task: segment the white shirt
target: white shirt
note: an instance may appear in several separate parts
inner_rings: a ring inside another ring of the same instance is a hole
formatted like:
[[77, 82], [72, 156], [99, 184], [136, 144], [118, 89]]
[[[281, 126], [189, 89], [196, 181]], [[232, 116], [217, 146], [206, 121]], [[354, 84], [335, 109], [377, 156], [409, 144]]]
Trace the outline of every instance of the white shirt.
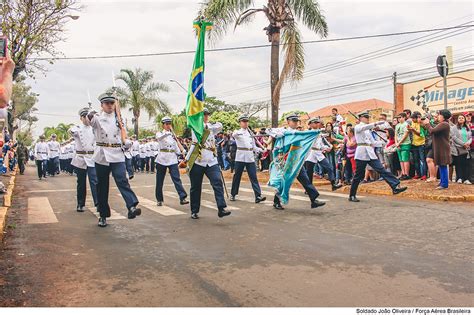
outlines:
[[325, 159], [326, 158], [324, 154], [323, 155], [323, 150], [329, 150], [331, 147], [326, 143], [321, 135], [318, 135], [318, 136], [315, 140], [307, 157], [306, 160], [313, 163], [317, 163]]
[[138, 140], [134, 140], [133, 142], [132, 140], [131, 152], [133, 156], [139, 156], [140, 154], [140, 145]]
[[[391, 128], [390, 124], [386, 121], [384, 121], [383, 124], [381, 124], [378, 126], [380, 131], [376, 132], [376, 135], [374, 136], [376, 140], [380, 140], [382, 141], [378, 141], [379, 143], [374, 146], [377, 147], [384, 147], [386, 142], [387, 142], [387, 136], [385, 132], [385, 130], [389, 129]], [[381, 140], [382, 138], [383, 140]]]
[[144, 143], [140, 144], [139, 145], [139, 152], [140, 158], [145, 158], [147, 157], [146, 144]]
[[38, 142], [35, 144], [34, 151], [34, 155], [36, 160], [40, 160], [40, 161], [49, 159], [48, 158], [49, 152], [49, 147], [47, 143], [43, 142]]
[[66, 159], [67, 159], [66, 151], [65, 149], [65, 145], [61, 145], [60, 150], [59, 159], [63, 160]]
[[[75, 147], [75, 154], [71, 163], [72, 165], [81, 169], [87, 169], [87, 167], [95, 167], [95, 164], [92, 158], [93, 153], [95, 149], [95, 141], [92, 126], [82, 125], [75, 126], [70, 129], [70, 133], [74, 139]], [[85, 153], [77, 153], [80, 152], [87, 152]]]
[[[210, 130], [210, 134], [207, 139], [202, 149], [200, 158], [198, 157], [195, 162], [196, 164], [204, 167], [209, 166], [209, 167], [218, 164], [217, 158], [215, 153], [216, 147], [215, 140], [215, 136], [224, 128], [220, 122], [217, 122], [213, 124], [207, 123], [204, 125]], [[193, 143], [189, 151], [188, 155], [194, 150], [194, 145], [197, 141], [197, 137], [192, 130], [192, 139]], [[209, 148], [214, 150], [214, 152], [210, 150], [204, 148]], [[188, 156], [187, 159], [190, 157]]]
[[68, 149], [67, 153], [68, 159], [73, 159], [75, 155], [75, 142], [73, 141], [68, 145]]
[[[250, 163], [255, 162], [255, 152], [257, 153], [262, 152], [262, 149], [257, 147], [254, 139], [251, 135], [249, 131], [246, 129], [241, 128], [232, 134], [236, 142], [237, 148], [236, 154], [235, 161], [238, 162]], [[239, 150], [239, 148], [247, 149], [245, 150]]]
[[49, 148], [49, 152], [48, 157], [50, 158], [54, 158], [59, 156], [60, 145], [59, 142], [51, 140], [52, 141], [47, 142], [47, 144]]
[[[156, 141], [157, 147], [157, 157], [156, 155], [155, 163], [165, 166], [173, 165], [178, 163], [177, 155], [181, 153], [178, 146], [176, 141], [170, 131], [163, 130], [162, 132], [157, 132], [156, 135], [157, 143]], [[171, 151], [173, 152], [165, 152], [161, 150]]]
[[[355, 154], [355, 159], [360, 160], [367, 161], [377, 159], [377, 157], [374, 150], [374, 146], [380, 142], [375, 140], [371, 134], [371, 129], [378, 125], [384, 124], [384, 121], [380, 121], [376, 123], [366, 124], [361, 122], [354, 127], [355, 138], [358, 145], [357, 146]], [[360, 145], [362, 144], [369, 144], [367, 145]]]
[[[111, 163], [116, 163], [125, 162], [125, 156], [122, 149], [122, 145], [120, 128], [116, 124], [115, 113], [108, 114], [103, 112], [100, 114], [95, 114], [90, 121], [87, 115], [88, 120], [93, 129], [96, 143], [105, 143], [119, 145], [116, 147], [108, 147], [96, 145], [96, 147], [93, 156], [95, 163], [108, 166]], [[131, 141], [127, 139], [123, 145], [127, 147], [131, 147]]]

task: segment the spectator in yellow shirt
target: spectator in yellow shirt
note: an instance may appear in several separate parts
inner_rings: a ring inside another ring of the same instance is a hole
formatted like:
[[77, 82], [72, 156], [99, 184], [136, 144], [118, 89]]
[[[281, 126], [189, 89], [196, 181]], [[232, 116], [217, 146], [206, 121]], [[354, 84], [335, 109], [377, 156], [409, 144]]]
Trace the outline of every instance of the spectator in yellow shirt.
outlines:
[[417, 179], [426, 180], [427, 176], [427, 166], [425, 154], [426, 131], [421, 124], [422, 117], [420, 112], [414, 111], [411, 117], [412, 119], [412, 124], [408, 128], [412, 135], [412, 139], [411, 148], [412, 149], [415, 168], [416, 173], [413, 179]]

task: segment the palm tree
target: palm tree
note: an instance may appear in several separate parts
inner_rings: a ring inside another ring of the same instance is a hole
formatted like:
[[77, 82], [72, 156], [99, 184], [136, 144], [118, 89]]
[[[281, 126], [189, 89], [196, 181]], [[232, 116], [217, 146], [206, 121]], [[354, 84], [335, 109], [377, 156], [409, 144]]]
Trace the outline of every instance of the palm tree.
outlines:
[[75, 124], [68, 124], [60, 123], [56, 126], [49, 127], [45, 127], [43, 133], [48, 140], [52, 134], [56, 134], [57, 138], [57, 140], [61, 142], [62, 141], [69, 139], [69, 135], [68, 130]]
[[[238, 26], [249, 22], [256, 13], [264, 13], [270, 23], [264, 29], [271, 45], [271, 83], [272, 127], [278, 127], [278, 114], [281, 89], [285, 81], [296, 82], [302, 79], [305, 66], [304, 49], [301, 43], [301, 35], [296, 20], [297, 19], [308, 28], [323, 37], [327, 37], [328, 31], [326, 21], [320, 10], [319, 5], [315, 0], [267, 0], [267, 4], [260, 8], [252, 8], [254, 0], [206, 0], [199, 11], [199, 16], [214, 23], [214, 30], [208, 33], [212, 40], [218, 39], [226, 33], [229, 26], [233, 24], [234, 28]], [[280, 40], [282, 43], [285, 56], [281, 73], [279, 64], [280, 48]]]
[[139, 119], [142, 110], [145, 110], [150, 117], [156, 116], [159, 113], [169, 114], [170, 110], [167, 104], [159, 96], [159, 92], [168, 92], [169, 90], [168, 86], [162, 83], [153, 82], [153, 72], [143, 70], [140, 68], [136, 68], [135, 70], [125, 69], [121, 69], [119, 74], [115, 78], [124, 82], [126, 87], [125, 88], [119, 87], [116, 88], [117, 94], [119, 98], [121, 107], [124, 108], [129, 107], [129, 110], [133, 113], [134, 133], [138, 138], [139, 128]]

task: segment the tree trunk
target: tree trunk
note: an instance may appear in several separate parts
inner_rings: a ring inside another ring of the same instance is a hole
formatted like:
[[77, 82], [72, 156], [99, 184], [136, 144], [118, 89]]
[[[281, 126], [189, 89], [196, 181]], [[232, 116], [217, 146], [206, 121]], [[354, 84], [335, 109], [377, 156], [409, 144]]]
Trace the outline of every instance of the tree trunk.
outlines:
[[138, 118], [140, 117], [136, 116], [134, 118], [134, 133], [137, 138], [138, 140], [139, 138], [139, 127]]
[[275, 99], [274, 94], [275, 88], [279, 80], [279, 73], [280, 71], [279, 66], [280, 34], [280, 30], [274, 30], [271, 35], [271, 44], [272, 42], [271, 51], [271, 110], [271, 124], [272, 128], [278, 127], [279, 102], [279, 98]]

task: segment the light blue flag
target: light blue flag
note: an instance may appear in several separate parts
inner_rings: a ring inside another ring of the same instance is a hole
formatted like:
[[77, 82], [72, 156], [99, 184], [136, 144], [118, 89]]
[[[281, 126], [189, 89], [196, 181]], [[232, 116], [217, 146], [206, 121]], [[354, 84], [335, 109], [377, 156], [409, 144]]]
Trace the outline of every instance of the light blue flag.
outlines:
[[320, 132], [319, 130], [311, 130], [307, 131], [285, 131], [284, 136], [275, 139], [273, 154], [273, 160], [270, 167], [270, 178], [268, 184], [271, 187], [275, 188], [283, 204], [287, 204], [289, 200], [289, 191], [293, 182], [299, 173], [302, 167], [306, 157], [313, 143]]

